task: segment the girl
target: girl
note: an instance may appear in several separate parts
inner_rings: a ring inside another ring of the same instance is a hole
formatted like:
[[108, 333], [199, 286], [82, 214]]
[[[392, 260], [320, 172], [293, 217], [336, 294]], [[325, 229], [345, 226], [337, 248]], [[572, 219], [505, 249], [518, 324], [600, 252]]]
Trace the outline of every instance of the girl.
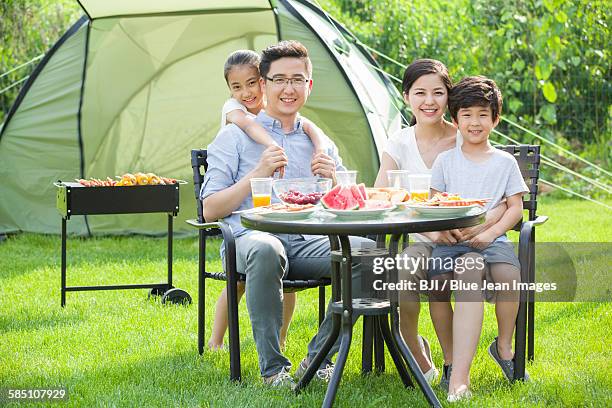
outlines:
[[[259, 68], [260, 56], [252, 50], [239, 50], [231, 53], [224, 65], [224, 76], [230, 91], [231, 98], [224, 104], [222, 110], [221, 127], [231, 123], [238, 125], [250, 138], [266, 147], [277, 144], [263, 127], [255, 121], [256, 115], [266, 106], [263, 91], [263, 80], [260, 75]], [[225, 287], [217, 301], [212, 333], [208, 343], [209, 348], [215, 350], [223, 347], [223, 338], [228, 325], [227, 318], [227, 293]], [[285, 349], [287, 331], [295, 308], [296, 298], [296, 293], [285, 293], [283, 307], [283, 323], [280, 334], [281, 349]], [[302, 117], [302, 125], [305, 132], [311, 139], [316, 153], [323, 150], [323, 141], [322, 131], [311, 122]], [[244, 293], [244, 282], [239, 282], [238, 287], [238, 298], [240, 299]], [[283, 169], [279, 169], [280, 176], [282, 177]]]
[[[461, 135], [453, 124], [444, 118], [452, 82], [446, 67], [442, 62], [431, 59], [417, 59], [405, 69], [402, 84], [404, 102], [410, 106], [413, 116], [409, 127], [402, 129], [388, 139], [383, 155], [375, 186], [387, 187], [387, 170], [408, 170], [412, 174], [431, 174], [431, 167], [439, 154], [462, 143]], [[400, 296], [400, 327], [402, 335], [429, 383], [433, 383], [440, 374], [433, 363], [428, 341], [418, 334], [418, 321], [420, 310], [418, 294], [412, 291], [401, 291]], [[421, 234], [411, 234], [411, 238], [418, 243], [407, 248], [402, 255], [429, 259], [432, 247], [426, 243], [431, 241], [449, 244], [470, 239], [497, 221], [505, 212], [505, 204], [489, 212], [485, 223], [477, 226], [460, 230], [444, 231]], [[444, 366], [440, 385], [448, 390], [452, 358], [452, 309], [449, 302], [433, 302], [429, 303], [431, 317], [444, 355]], [[426, 279], [426, 271], [418, 269], [399, 279]]]

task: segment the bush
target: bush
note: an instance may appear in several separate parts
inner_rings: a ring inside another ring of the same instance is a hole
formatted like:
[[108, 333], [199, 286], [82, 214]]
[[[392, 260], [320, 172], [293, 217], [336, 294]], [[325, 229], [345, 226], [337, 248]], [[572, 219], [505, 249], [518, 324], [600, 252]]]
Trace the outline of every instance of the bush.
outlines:
[[[504, 117], [513, 121], [558, 144], [564, 144], [575, 152], [605, 168], [610, 167], [610, 118], [612, 114], [609, 53], [609, 32], [605, 18], [611, 14], [611, 3], [601, 0], [551, 0], [510, 2], [502, 0], [455, 0], [451, 1], [411, 0], [392, 1], [378, 0], [323, 0], [320, 4], [366, 44], [406, 65], [416, 58], [434, 58], [445, 62], [455, 81], [465, 76], [479, 74], [494, 78], [504, 94]], [[534, 143], [538, 140], [503, 122], [498, 130], [514, 139], [527, 143]], [[600, 178], [602, 182], [609, 183], [609, 178], [596, 169], [588, 168], [573, 159], [564, 164], [573, 169]], [[399, 78], [403, 75], [403, 68], [379, 56], [378, 61], [386, 71]], [[564, 173], [546, 168], [543, 175], [551, 181], [568, 186]], [[571, 188], [586, 193], [596, 193], [583, 180], [571, 183]], [[557, 161], [561, 160], [556, 149], [547, 146], [543, 153]], [[496, 141], [506, 144], [499, 136]]]

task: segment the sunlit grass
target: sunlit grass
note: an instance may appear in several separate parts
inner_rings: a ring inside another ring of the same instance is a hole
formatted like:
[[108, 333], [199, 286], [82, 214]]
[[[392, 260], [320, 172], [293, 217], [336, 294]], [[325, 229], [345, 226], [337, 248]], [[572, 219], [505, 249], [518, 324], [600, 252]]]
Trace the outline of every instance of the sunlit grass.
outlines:
[[[90, 406], [211, 406], [217, 407], [320, 406], [326, 387], [315, 382], [297, 397], [287, 390], [272, 390], [261, 385], [255, 347], [244, 302], [240, 306], [243, 383], [235, 386], [228, 380], [229, 362], [227, 352], [196, 354], [196, 306], [161, 305], [159, 300], [148, 300], [146, 290], [67, 293], [67, 308], [60, 308], [60, 240], [58, 236], [24, 234], [10, 237], [0, 247], [0, 388], [68, 387], [69, 405]], [[532, 379], [530, 383], [509, 385], [486, 353], [486, 348], [497, 332], [492, 306], [487, 306], [482, 338], [472, 371], [473, 398], [469, 406], [612, 406], [611, 345], [612, 307], [610, 303], [539, 303], [536, 308], [536, 360], [527, 367]], [[68, 239], [68, 285], [75, 285], [163, 282], [166, 278], [165, 239], [123, 237], [119, 238]], [[385, 406], [426, 406], [419, 391], [404, 389], [388, 355], [386, 374], [364, 378], [360, 374], [361, 326], [358, 322], [349, 359], [336, 400], [338, 407]], [[550, 222], [538, 232], [538, 240], [561, 242], [576, 241], [610, 241], [609, 226], [612, 212], [577, 201], [544, 201], [539, 212], [551, 216]], [[289, 333], [286, 355], [296, 366], [304, 355], [307, 342], [314, 333], [317, 319], [317, 291], [299, 293], [297, 310]], [[190, 238], [175, 240], [174, 284], [190, 293], [197, 301], [197, 240]], [[440, 366], [442, 357], [426, 308], [422, 308], [420, 330], [432, 343], [434, 359]], [[208, 280], [207, 285], [207, 336], [210, 332], [213, 305], [223, 283]], [[216, 257], [210, 267], [220, 269], [220, 263]]]

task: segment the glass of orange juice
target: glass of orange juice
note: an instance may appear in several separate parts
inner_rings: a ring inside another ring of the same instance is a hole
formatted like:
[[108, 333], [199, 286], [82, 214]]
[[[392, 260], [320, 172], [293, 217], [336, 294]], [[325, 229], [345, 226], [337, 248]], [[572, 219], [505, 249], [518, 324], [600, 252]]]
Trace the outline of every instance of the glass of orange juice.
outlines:
[[251, 185], [253, 204], [254, 207], [266, 206], [271, 204], [272, 178], [251, 178], [250, 182]]
[[409, 175], [410, 192], [411, 200], [420, 201], [425, 201], [429, 199], [430, 185], [431, 179], [431, 175], [425, 174], [415, 174], [413, 175]]

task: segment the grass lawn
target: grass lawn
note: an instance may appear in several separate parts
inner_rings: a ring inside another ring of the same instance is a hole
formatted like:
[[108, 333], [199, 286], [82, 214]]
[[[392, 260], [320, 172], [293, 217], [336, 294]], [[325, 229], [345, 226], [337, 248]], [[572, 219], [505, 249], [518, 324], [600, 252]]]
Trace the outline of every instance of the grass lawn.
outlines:
[[[256, 352], [244, 303], [240, 306], [243, 383], [237, 386], [228, 380], [229, 362], [227, 352], [208, 352], [199, 357], [196, 348], [196, 306], [163, 306], [156, 300], [148, 300], [146, 290], [67, 293], [67, 308], [60, 308], [60, 240], [58, 236], [23, 234], [11, 237], [0, 245], [0, 388], [42, 388], [66, 386], [69, 394], [68, 405], [89, 406], [210, 406], [219, 407], [320, 406], [325, 392], [324, 385], [314, 382], [297, 397], [288, 390], [270, 390], [260, 382]], [[527, 366], [532, 382], [508, 385], [486, 352], [486, 348], [497, 333], [492, 305], [485, 307], [485, 322], [481, 342], [472, 371], [473, 398], [469, 406], [612, 406], [612, 334], [612, 303], [540, 303], [536, 309], [535, 362]], [[69, 239], [68, 244], [68, 285], [128, 283], [153, 283], [165, 279], [165, 239], [126, 237], [120, 238]], [[427, 406], [419, 391], [404, 388], [387, 354], [387, 372], [379, 376], [365, 377], [360, 376], [361, 326], [360, 321], [336, 400], [338, 407]], [[612, 211], [586, 202], [568, 200], [544, 201], [538, 213], [552, 216], [550, 222], [538, 231], [538, 241], [575, 242], [611, 242]], [[296, 312], [289, 334], [286, 354], [296, 367], [316, 326], [317, 291], [299, 293]], [[197, 293], [197, 240], [189, 238], [175, 240], [174, 284], [196, 297]], [[431, 340], [435, 362], [441, 366], [442, 358], [427, 311], [424, 306], [420, 326], [422, 334]], [[207, 336], [212, 322], [212, 308], [223, 283], [207, 281]], [[211, 250], [211, 260], [220, 268], [216, 250]], [[438, 390], [438, 397], [445, 402], [445, 395]]]

